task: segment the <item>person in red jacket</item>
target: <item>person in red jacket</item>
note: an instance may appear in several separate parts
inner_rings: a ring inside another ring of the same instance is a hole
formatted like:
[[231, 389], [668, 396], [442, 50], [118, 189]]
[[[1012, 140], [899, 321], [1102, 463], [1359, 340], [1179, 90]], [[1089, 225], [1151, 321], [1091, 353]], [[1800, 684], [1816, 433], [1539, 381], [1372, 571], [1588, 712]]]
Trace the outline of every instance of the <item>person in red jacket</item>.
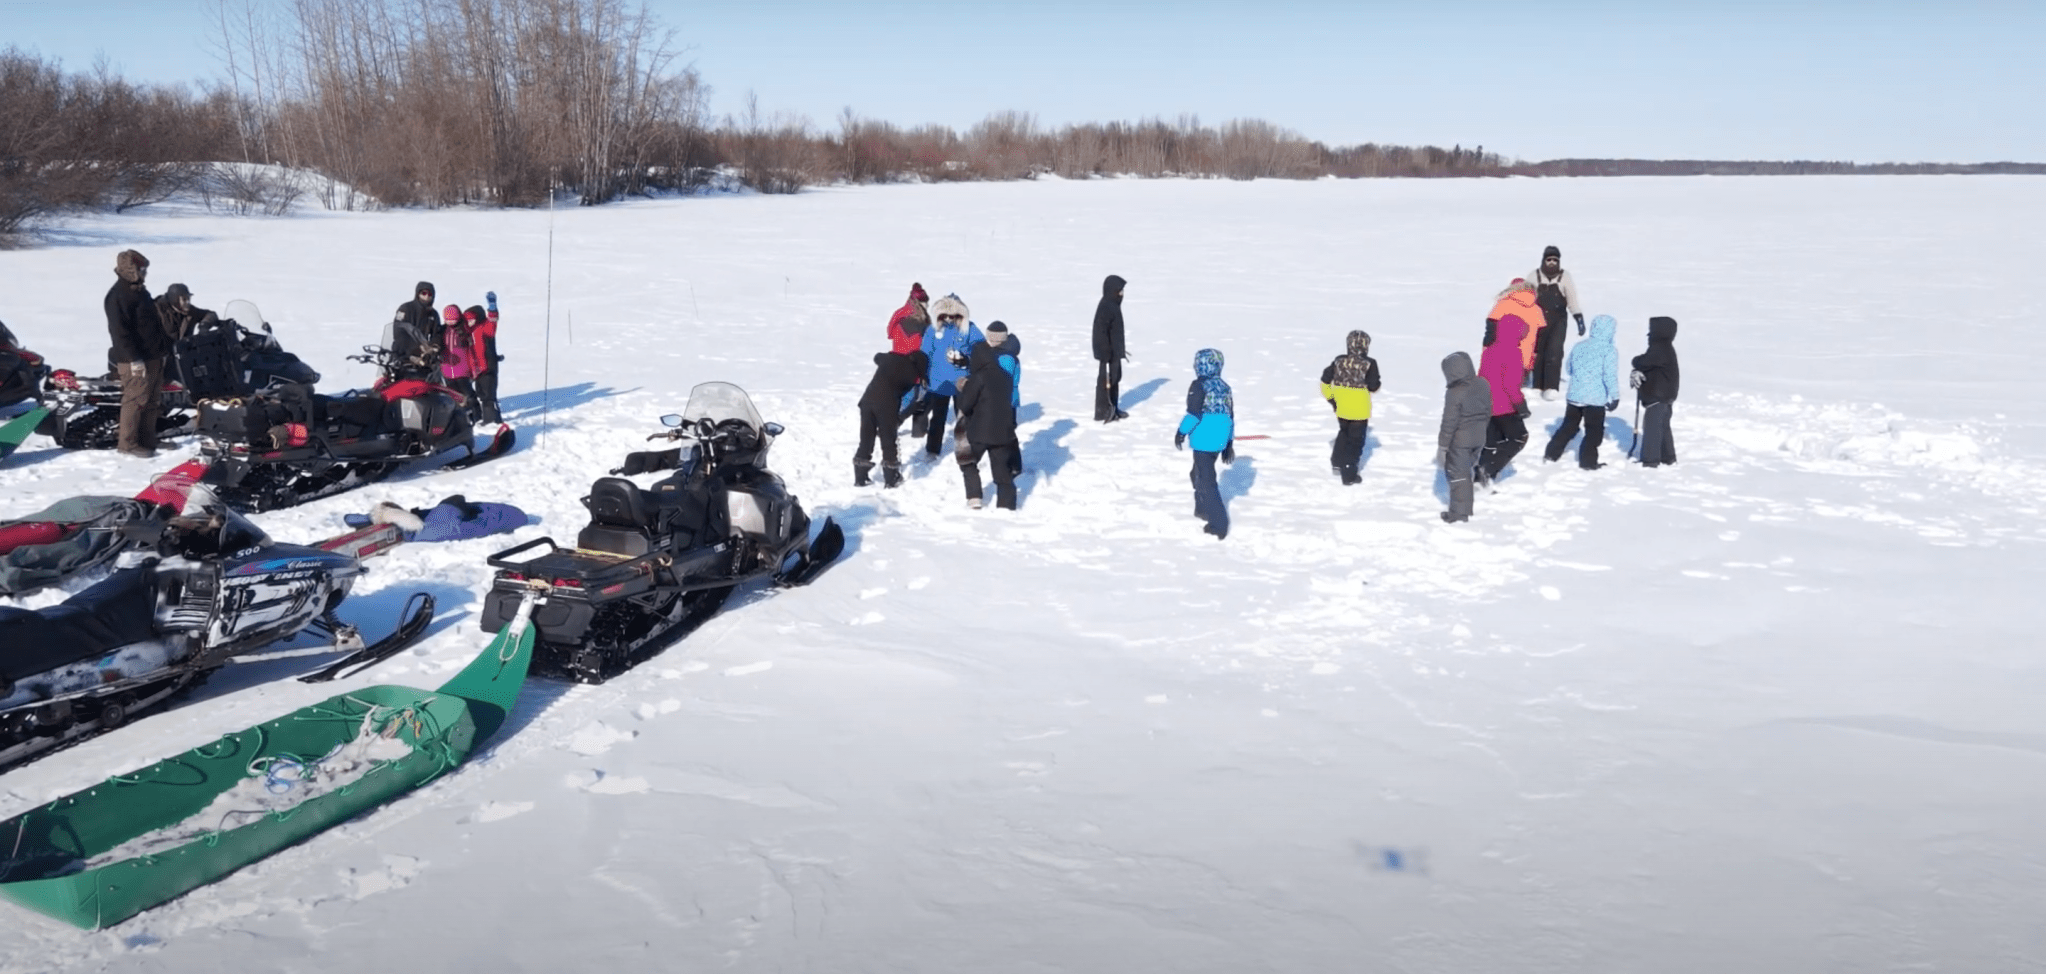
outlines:
[[481, 422], [503, 424], [498, 401], [498, 380], [502, 356], [498, 354], [497, 337], [499, 317], [495, 292], [486, 292], [487, 307], [471, 306], [463, 315], [471, 341], [471, 361], [473, 388]]
[[[920, 283], [913, 281], [907, 302], [891, 315], [887, 328], [892, 353], [905, 355], [922, 350], [923, 334], [929, 326], [928, 295]], [[919, 381], [912, 392], [909, 403], [901, 415], [913, 418], [911, 437], [923, 437], [927, 434], [926, 383]]]
[[1494, 341], [1483, 350], [1478, 374], [1489, 384], [1493, 413], [1487, 427], [1486, 444], [1477, 470], [1482, 480], [1493, 481], [1525, 445], [1527, 433], [1523, 418], [1527, 409], [1520, 387], [1524, 369], [1520, 346], [1529, 329], [1528, 323], [1516, 314], [1507, 314], [1499, 319]]

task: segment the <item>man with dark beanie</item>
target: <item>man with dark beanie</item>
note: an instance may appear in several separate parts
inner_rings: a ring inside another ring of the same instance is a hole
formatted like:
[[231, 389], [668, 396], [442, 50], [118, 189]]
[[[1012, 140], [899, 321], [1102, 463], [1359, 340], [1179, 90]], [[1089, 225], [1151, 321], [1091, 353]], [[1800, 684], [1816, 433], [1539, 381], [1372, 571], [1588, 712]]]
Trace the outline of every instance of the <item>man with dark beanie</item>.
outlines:
[[1632, 359], [1631, 382], [1643, 407], [1641, 426], [1639, 433], [1639, 461], [1646, 468], [1676, 463], [1677, 458], [1670, 426], [1674, 401], [1678, 398], [1679, 384], [1678, 357], [1673, 345], [1677, 332], [1677, 321], [1670, 317], [1650, 317], [1647, 350]]
[[1532, 366], [1534, 388], [1539, 389], [1544, 400], [1557, 399], [1563, 367], [1563, 357], [1566, 341], [1565, 314], [1574, 316], [1579, 337], [1585, 335], [1585, 322], [1573, 280], [1569, 272], [1560, 266], [1560, 249], [1552, 245], [1544, 248], [1541, 265], [1525, 279], [1536, 288], [1536, 302], [1542, 312], [1543, 321], [1534, 324]]
[[384, 344], [403, 367], [420, 371], [423, 378], [427, 372], [437, 373], [429, 359], [437, 358], [437, 339], [442, 333], [443, 324], [435, 307], [435, 288], [431, 282], [421, 281], [415, 286], [413, 299], [398, 306]]
[[1124, 321], [1120, 310], [1126, 281], [1119, 276], [1110, 275], [1104, 279], [1102, 296], [1098, 304], [1093, 323], [1092, 336], [1093, 353], [1098, 365], [1095, 418], [1099, 422], [1112, 422], [1128, 417], [1119, 407], [1119, 386], [1122, 375], [1122, 362], [1128, 359], [1124, 337]]
[[136, 250], [123, 250], [117, 257], [115, 272], [118, 278], [105, 297], [104, 304], [111, 344], [110, 355], [121, 381], [122, 395], [118, 433], [118, 452], [124, 455], [147, 458], [155, 456], [164, 360], [169, 348], [168, 336], [145, 282], [149, 261]]

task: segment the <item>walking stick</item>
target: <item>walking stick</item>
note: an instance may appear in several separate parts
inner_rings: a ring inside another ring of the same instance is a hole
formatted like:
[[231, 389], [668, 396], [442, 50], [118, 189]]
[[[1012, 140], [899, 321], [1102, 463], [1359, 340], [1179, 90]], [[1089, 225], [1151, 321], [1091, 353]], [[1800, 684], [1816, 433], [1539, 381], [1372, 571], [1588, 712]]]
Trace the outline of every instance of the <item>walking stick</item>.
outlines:
[[1637, 389], [1636, 411], [1631, 432], [1629, 449], [1627, 455], [1629, 459], [1636, 459], [1636, 451], [1638, 446], [1640, 421], [1642, 406]]

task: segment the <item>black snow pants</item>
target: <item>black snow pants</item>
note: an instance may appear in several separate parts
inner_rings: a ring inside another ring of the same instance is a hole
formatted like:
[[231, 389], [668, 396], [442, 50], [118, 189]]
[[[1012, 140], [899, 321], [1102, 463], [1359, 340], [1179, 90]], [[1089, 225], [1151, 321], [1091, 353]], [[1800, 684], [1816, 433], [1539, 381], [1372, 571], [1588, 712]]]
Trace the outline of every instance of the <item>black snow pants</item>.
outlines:
[[1346, 482], [1356, 476], [1368, 432], [1369, 419], [1350, 420], [1338, 419], [1339, 428], [1332, 447], [1331, 466], [1343, 475]]
[[1677, 459], [1671, 427], [1673, 403], [1669, 402], [1645, 403], [1640, 433], [1639, 461], [1645, 466], [1651, 467], [1676, 463]]
[[1101, 422], [1113, 421], [1120, 414], [1119, 401], [1119, 386], [1122, 375], [1121, 361], [1098, 361], [1096, 393], [1095, 420]]
[[1492, 417], [1487, 426], [1487, 439], [1481, 464], [1487, 479], [1496, 479], [1499, 472], [1504, 469], [1523, 448], [1527, 439], [1527, 431], [1523, 421], [1517, 414], [1509, 413]]
[[1216, 465], [1219, 456], [1219, 452], [1195, 450], [1190, 476], [1195, 496], [1195, 514], [1206, 522], [1206, 531], [1218, 537], [1225, 537], [1229, 526], [1227, 510], [1220, 493]]
[[953, 396], [929, 392], [924, 399], [925, 407], [920, 419], [926, 426], [926, 450], [929, 456], [936, 457], [942, 453], [941, 447], [947, 432], [946, 420]]
[[1560, 459], [1582, 424], [1584, 431], [1584, 438], [1578, 452], [1578, 465], [1584, 469], [1596, 469], [1598, 465], [1598, 452], [1603, 440], [1606, 411], [1605, 406], [1591, 406], [1569, 403], [1564, 418], [1545, 450], [1545, 459], [1552, 462]]
[[1012, 464], [1019, 448], [1017, 442], [996, 445], [970, 444], [959, 456], [967, 499], [974, 499], [983, 497], [983, 486], [979, 471], [979, 462], [984, 455], [988, 458], [992, 480], [996, 488], [996, 507], [1013, 511], [1017, 505], [1017, 494]]
[[872, 467], [873, 449], [878, 438], [884, 471], [891, 473], [899, 469], [898, 446], [899, 413], [893, 409], [877, 409], [862, 406], [859, 444], [854, 456], [854, 464], [856, 485], [864, 486]]

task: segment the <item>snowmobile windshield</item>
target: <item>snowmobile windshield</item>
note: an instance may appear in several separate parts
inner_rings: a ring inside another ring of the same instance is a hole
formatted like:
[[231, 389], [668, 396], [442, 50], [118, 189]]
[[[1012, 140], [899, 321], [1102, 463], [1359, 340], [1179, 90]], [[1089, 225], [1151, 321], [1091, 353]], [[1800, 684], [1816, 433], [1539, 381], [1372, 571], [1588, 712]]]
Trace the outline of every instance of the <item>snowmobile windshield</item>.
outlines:
[[256, 305], [252, 302], [242, 299], [237, 299], [228, 303], [220, 316], [225, 320], [232, 321], [250, 335], [258, 339], [261, 346], [272, 348], [279, 347], [269, 326]]
[[21, 347], [19, 341], [3, 322], [0, 322], [0, 348], [17, 348]]
[[231, 508], [222, 507], [224, 522], [221, 528], [219, 551], [224, 554], [230, 554], [271, 544], [270, 536], [239, 512]]
[[733, 419], [743, 421], [756, 436], [760, 433], [763, 423], [749, 396], [739, 386], [724, 382], [705, 382], [694, 387], [682, 415], [685, 425], [693, 425], [703, 419], [709, 419], [714, 426]]

